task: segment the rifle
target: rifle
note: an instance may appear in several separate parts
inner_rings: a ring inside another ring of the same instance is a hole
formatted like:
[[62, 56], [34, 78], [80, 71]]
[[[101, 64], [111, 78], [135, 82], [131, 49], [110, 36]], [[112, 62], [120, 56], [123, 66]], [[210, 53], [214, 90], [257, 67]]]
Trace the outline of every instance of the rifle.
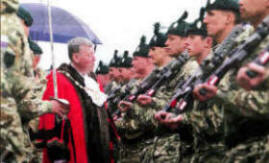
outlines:
[[[123, 93], [116, 97], [112, 99], [112, 103], [117, 104], [122, 100], [130, 98], [131, 100], [135, 100], [136, 97], [141, 92], [145, 92], [142, 90], [146, 90], [150, 88], [150, 87], [153, 83], [158, 77], [159, 73], [160, 72], [156, 69], [142, 81], [138, 88], [135, 92], [136, 93], [132, 93], [132, 91], [131, 91], [133, 88], [130, 83], [128, 84], [127, 85]], [[114, 116], [119, 117], [121, 112], [120, 111], [118, 108], [116, 111], [111, 114]], [[131, 98], [135, 97], [134, 99]]]
[[[212, 75], [208, 78], [206, 82], [210, 85], [218, 85], [218, 84], [223, 77], [230, 69], [234, 68], [248, 57], [250, 53], [252, 53], [259, 44], [263, 41], [266, 36], [268, 36], [269, 28], [269, 16], [267, 16], [263, 21], [257, 28], [254, 34], [253, 34], [249, 37], [248, 37], [246, 41], [233, 50], [231, 52], [229, 55], [230, 57], [226, 59], [222, 65], [217, 69], [214, 71]], [[201, 95], [206, 95], [207, 91], [206, 89], [202, 89], [199, 91]]]
[[189, 104], [193, 102], [193, 98], [192, 93], [193, 90], [195, 85], [202, 82], [202, 79], [208, 78], [206, 77], [209, 76], [210, 72], [213, 72], [216, 67], [220, 66], [223, 61], [226, 57], [228, 52], [235, 46], [235, 38], [244, 31], [244, 29], [243, 25], [236, 25], [231, 32], [225, 39], [216, 49], [214, 52], [214, 56], [210, 62], [210, 63], [214, 64], [210, 66], [210, 70], [204, 70], [205, 68], [203, 67], [209, 67], [208, 63], [204, 61], [201, 65], [201, 69], [199, 67], [195, 74], [191, 76], [183, 82], [179, 83], [176, 88], [177, 88], [174, 95], [167, 105], [165, 106], [163, 110], [169, 112], [173, 108], [177, 109], [175, 110], [176, 114], [179, 114], [185, 111], [185, 108], [190, 105]]
[[172, 78], [172, 75], [174, 75], [173, 71], [176, 70], [177, 70], [178, 73], [179, 71], [184, 65], [188, 60], [190, 58], [188, 53], [186, 52], [188, 51], [184, 51], [176, 60], [171, 62], [171, 66], [169, 69], [168, 66], [164, 67], [162, 71], [159, 73], [161, 74], [160, 77], [153, 85], [150, 89], [146, 91], [146, 95], [151, 97], [155, 94], [157, 90], [167, 79]]
[[[262, 51], [256, 59], [255, 58], [253, 62], [256, 64], [263, 66], [267, 64], [268, 62], [269, 64], [269, 45], [265, 48], [266, 49]], [[253, 78], [257, 76], [258, 75], [257, 72], [249, 70], [245, 73], [251, 78]]]

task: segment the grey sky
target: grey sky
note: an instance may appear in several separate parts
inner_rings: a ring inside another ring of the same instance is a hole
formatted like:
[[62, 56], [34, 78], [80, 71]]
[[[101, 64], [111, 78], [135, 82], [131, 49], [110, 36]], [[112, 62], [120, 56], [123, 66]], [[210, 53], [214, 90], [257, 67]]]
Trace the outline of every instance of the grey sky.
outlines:
[[[51, 4], [65, 9], [81, 19], [92, 29], [103, 43], [102, 45], [98, 46], [96, 54], [97, 60], [96, 64], [98, 64], [99, 60], [103, 60], [106, 64], [109, 62], [113, 54], [114, 49], [118, 49], [120, 54], [122, 54], [124, 50], [128, 50], [131, 54], [139, 43], [140, 38], [143, 34], [147, 36], [147, 40], [148, 42], [153, 33], [153, 24], [156, 22], [160, 22], [162, 26], [168, 27], [172, 22], [178, 19], [185, 10], [189, 11], [189, 16], [187, 20], [190, 21], [198, 17], [200, 7], [206, 3], [206, 0], [132, 0], [51, 0]], [[66, 44], [55, 44], [56, 66], [63, 62], [68, 62], [67, 55]], [[41, 60], [40, 67], [45, 69], [49, 68], [51, 62], [50, 59], [50, 49], [48, 43], [38, 42], [38, 44], [42, 46], [44, 53]], [[21, 3], [47, 3], [47, 0], [20, 0]]]

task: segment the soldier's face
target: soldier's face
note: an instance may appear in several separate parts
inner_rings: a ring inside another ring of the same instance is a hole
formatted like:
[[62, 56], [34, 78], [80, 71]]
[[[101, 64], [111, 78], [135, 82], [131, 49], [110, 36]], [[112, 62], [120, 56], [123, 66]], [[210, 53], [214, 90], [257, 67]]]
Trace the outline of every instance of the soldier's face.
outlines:
[[151, 49], [150, 47], [149, 55], [152, 59], [153, 64], [158, 65], [156, 66], [160, 66], [160, 64], [161, 64], [164, 57], [167, 57], [167, 52], [166, 48], [160, 47], [152, 47]]
[[219, 34], [225, 29], [226, 25], [227, 15], [226, 16], [225, 11], [217, 10], [212, 10], [208, 11], [203, 21], [206, 25], [207, 31], [209, 36], [215, 37]]
[[239, 4], [240, 6], [240, 15], [242, 19], [248, 21], [246, 20], [251, 20], [256, 19], [261, 16], [265, 14], [263, 13], [266, 13], [266, 9], [267, 11], [269, 7], [269, 1], [267, 0], [240, 0]]
[[148, 63], [147, 62], [147, 58], [143, 57], [135, 56], [132, 61], [133, 69], [135, 72], [139, 72], [141, 70], [145, 69], [145, 67], [146, 67]]
[[118, 78], [119, 74], [120, 74], [117, 68], [113, 67], [111, 67], [110, 66], [109, 71], [110, 78], [114, 79]]
[[167, 47], [167, 53], [171, 56], [176, 56], [184, 51], [186, 46], [186, 37], [182, 37], [177, 35], [173, 35], [169, 34], [168, 37], [168, 38], [165, 44]]
[[93, 47], [86, 45], [80, 45], [79, 50], [79, 52], [75, 54], [74, 58], [74, 62], [80, 69], [81, 70], [85, 72], [92, 72], [94, 67], [95, 59], [94, 51]]
[[187, 38], [187, 49], [189, 53], [190, 56], [197, 56], [201, 54], [202, 54], [203, 50], [204, 50], [204, 46], [205, 42], [204, 42], [205, 40], [201, 37], [203, 36], [197, 35], [189, 35]]
[[125, 80], [129, 80], [132, 74], [131, 69], [132, 68], [121, 68], [121, 75], [124, 81]]

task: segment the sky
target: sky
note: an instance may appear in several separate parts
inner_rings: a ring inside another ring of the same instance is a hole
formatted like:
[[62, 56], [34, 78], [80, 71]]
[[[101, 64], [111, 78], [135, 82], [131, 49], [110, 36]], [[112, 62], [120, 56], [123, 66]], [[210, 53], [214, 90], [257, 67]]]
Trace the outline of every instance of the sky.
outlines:
[[[124, 50], [128, 50], [131, 55], [138, 45], [142, 35], [146, 35], [148, 43], [153, 34], [153, 24], [156, 22], [160, 22], [164, 31], [173, 22], [179, 18], [186, 9], [189, 14], [187, 21], [192, 21], [198, 17], [200, 8], [206, 4], [206, 0], [131, 0], [50, 0], [51, 5], [59, 7], [64, 9], [78, 17], [90, 27], [102, 42], [102, 44], [97, 46], [96, 55], [96, 59], [95, 68], [101, 59], [104, 63], [109, 63], [115, 49], [118, 49], [119, 55], [123, 54]], [[55, 62], [57, 66], [64, 62], [69, 62], [67, 52], [67, 44], [54, 43]], [[43, 53], [41, 61], [39, 65], [42, 69], [48, 69], [51, 64], [51, 52], [50, 43], [38, 41], [38, 43], [42, 48], [44, 53]], [[20, 3], [42, 3], [47, 4], [47, 0], [20, 0]]]

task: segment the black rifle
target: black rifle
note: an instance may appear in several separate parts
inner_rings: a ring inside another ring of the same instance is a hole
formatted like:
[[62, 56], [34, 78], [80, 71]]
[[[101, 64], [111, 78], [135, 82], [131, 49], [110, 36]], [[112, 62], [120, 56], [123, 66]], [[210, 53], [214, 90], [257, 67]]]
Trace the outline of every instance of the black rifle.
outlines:
[[[131, 102], [136, 99], [136, 96], [144, 92], [148, 89], [149, 89], [156, 79], [158, 79], [159, 72], [158, 70], [154, 70], [154, 72], [149, 75], [142, 81], [137, 90], [133, 94], [132, 91], [133, 87], [127, 84], [127, 85], [123, 93], [118, 96], [115, 97], [111, 99], [111, 102], [117, 105], [121, 100], [126, 100]], [[116, 116], [116, 117], [120, 117], [120, 113], [121, 113], [119, 109], [116, 110], [116, 111], [112, 113], [113, 117]]]
[[168, 66], [164, 67], [162, 71], [159, 73], [161, 74], [158, 80], [156, 80], [156, 81], [150, 89], [146, 91], [146, 95], [152, 97], [160, 86], [163, 85], [164, 82], [172, 77], [174, 74], [173, 72], [176, 70], [178, 73], [180, 70], [188, 60], [190, 58], [188, 53], [186, 51], [182, 53], [176, 60], [171, 62], [171, 65], [170, 63], [168, 68]]
[[[267, 16], [263, 21], [257, 28], [254, 34], [253, 34], [249, 37], [247, 39], [244, 43], [240, 45], [229, 53], [230, 57], [226, 59], [222, 65], [212, 73], [212, 75], [208, 78], [206, 82], [210, 85], [217, 85], [223, 77], [230, 69], [235, 68], [243, 61], [248, 57], [250, 53], [252, 53], [259, 44], [263, 41], [266, 36], [268, 36], [269, 28], [269, 16]], [[202, 95], [206, 95], [207, 91], [206, 89], [202, 89], [198, 92]]]
[[[172, 107], [173, 108], [177, 109], [175, 110], [176, 114], [178, 114], [183, 112], [187, 109], [185, 109], [194, 100], [192, 94], [194, 87], [196, 84], [201, 83], [201, 81], [209, 76], [210, 72], [212, 72], [219, 66], [220, 66], [223, 61], [227, 56], [228, 52], [235, 46], [235, 38], [244, 31], [244, 27], [241, 25], [236, 25], [231, 32], [225, 39], [216, 49], [214, 52], [214, 56], [210, 62], [211, 66], [207, 65], [210, 63], [203, 62], [200, 69], [199, 67], [195, 74], [191, 76], [186, 80], [185, 81], [178, 84], [175, 95], [172, 98], [169, 103], [165, 106], [164, 111], [171, 111]], [[210, 67], [210, 70], [207, 68], [207, 70], [203, 70], [204, 66], [205, 67]]]
[[[268, 62], [269, 64], [269, 45], [265, 48], [266, 49], [262, 51], [259, 55], [253, 62], [256, 64], [263, 66], [267, 64]], [[245, 73], [251, 78], [253, 78], [257, 76], [258, 75], [257, 72], [249, 70]]]

